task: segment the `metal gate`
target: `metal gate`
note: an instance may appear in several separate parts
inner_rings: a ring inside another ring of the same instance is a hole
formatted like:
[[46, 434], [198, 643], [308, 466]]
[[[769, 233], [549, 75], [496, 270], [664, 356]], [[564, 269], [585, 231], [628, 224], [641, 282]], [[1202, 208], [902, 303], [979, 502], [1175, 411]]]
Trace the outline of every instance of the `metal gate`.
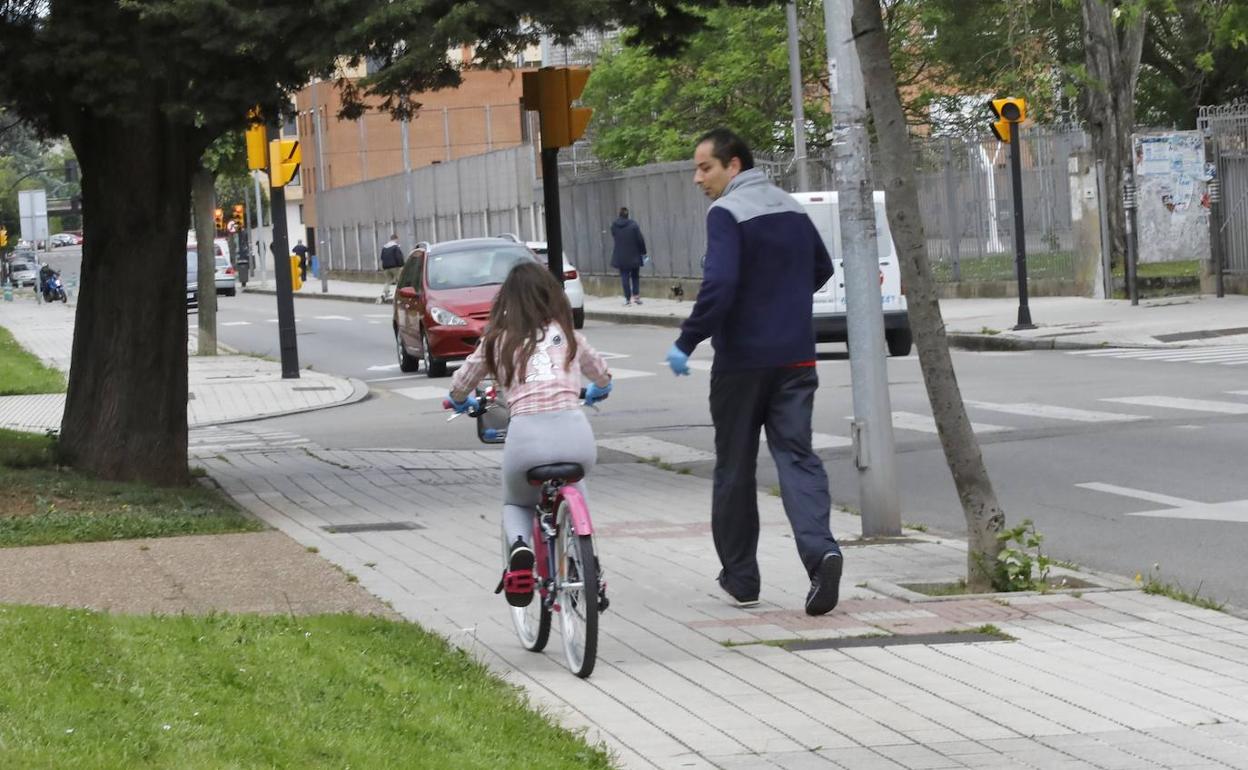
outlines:
[[1233, 104], [1200, 107], [1198, 125], [1206, 138], [1206, 158], [1215, 164], [1219, 190], [1215, 202], [1211, 207], [1211, 236], [1216, 238], [1221, 248], [1223, 268], [1226, 273], [1248, 273], [1248, 102], [1238, 102]]

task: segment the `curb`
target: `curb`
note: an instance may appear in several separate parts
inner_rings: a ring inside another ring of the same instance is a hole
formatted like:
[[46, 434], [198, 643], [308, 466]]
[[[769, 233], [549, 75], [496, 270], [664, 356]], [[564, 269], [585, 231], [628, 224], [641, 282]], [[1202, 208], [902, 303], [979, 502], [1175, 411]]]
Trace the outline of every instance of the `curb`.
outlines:
[[299, 408], [268, 414], [253, 416], [226, 419], [188, 425], [188, 428], [195, 428], [261, 421], [276, 418], [307, 413], [354, 404], [369, 396], [370, 390], [367, 384], [356, 378], [346, 378], [351, 384], [353, 389], [351, 394], [343, 400], [316, 406]]
[[946, 336], [950, 347], [966, 350], [979, 351], [1015, 351], [1038, 350], [1087, 350], [1114, 347], [1136, 347], [1128, 345], [1119, 346], [1096, 342], [1079, 342], [1051, 339], [1037, 339], [969, 333], [949, 332]]
[[[389, 300], [383, 303], [377, 303], [377, 297], [370, 297], [351, 295], [346, 295], [327, 293], [319, 293], [305, 294], [301, 292], [295, 292], [291, 295], [296, 298], [326, 299], [331, 300], [360, 302], [366, 304], [382, 304], [389, 305], [393, 303]], [[269, 289], [252, 289], [250, 290], [244, 290], [244, 294], [249, 294], [275, 296], [277, 291]]]
[[595, 320], [618, 324], [644, 325], [677, 328], [683, 323], [686, 317], [671, 315], [641, 315], [617, 311], [585, 310], [585, 316], [586, 320]]

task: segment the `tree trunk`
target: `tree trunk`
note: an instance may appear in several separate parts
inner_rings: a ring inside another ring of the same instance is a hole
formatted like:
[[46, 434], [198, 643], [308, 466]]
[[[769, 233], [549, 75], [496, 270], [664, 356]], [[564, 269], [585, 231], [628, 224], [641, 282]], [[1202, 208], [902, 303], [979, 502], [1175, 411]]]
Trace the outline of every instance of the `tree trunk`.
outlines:
[[864, 77], [866, 93], [876, 131], [890, 227], [898, 250], [913, 335], [941, 444], [963, 508], [968, 531], [967, 584], [973, 590], [991, 590], [1000, 546], [997, 536], [1003, 529], [1005, 519], [986, 469], [962, 399], [952, 361], [929, 261], [919, 208], [910, 140], [890, 59], [887, 35], [878, 0], [854, 0], [853, 29]]
[[187, 482], [187, 325], [185, 305], [185, 261], [191, 166], [200, 153], [189, 148], [189, 132], [170, 123], [154, 102], [143, 118], [125, 121], [99, 116], [87, 116], [70, 136], [82, 170], [81, 184], [85, 211], [83, 258], [66, 407], [59, 444], [68, 463], [107, 479], [173, 484]]
[[1113, 264], [1122, 264], [1126, 251], [1126, 224], [1122, 193], [1123, 169], [1132, 162], [1131, 132], [1134, 126], [1134, 99], [1146, 26], [1147, 12], [1140, 8], [1136, 17], [1125, 22], [1120, 33], [1115, 25], [1113, 0], [1081, 0], [1084, 26], [1085, 60], [1090, 83], [1084, 87], [1080, 103], [1092, 137], [1095, 156], [1105, 160], [1108, 189], [1104, 205], [1108, 206]]
[[215, 181], [212, 172], [201, 166], [195, 169], [192, 178], [192, 195], [198, 259], [198, 316], [197, 353], [201, 356], [217, 356], [217, 299], [215, 283], [215, 249], [214, 240], [216, 232], [214, 216], [215, 202]]

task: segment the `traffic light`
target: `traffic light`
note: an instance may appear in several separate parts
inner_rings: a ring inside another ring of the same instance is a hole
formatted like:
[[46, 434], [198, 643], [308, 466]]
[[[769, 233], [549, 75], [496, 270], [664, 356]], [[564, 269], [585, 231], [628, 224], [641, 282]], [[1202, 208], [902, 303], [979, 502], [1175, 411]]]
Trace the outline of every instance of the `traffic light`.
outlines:
[[573, 107], [572, 103], [580, 97], [590, 76], [590, 70], [583, 68], [563, 68], [545, 67], [533, 72], [525, 72], [522, 76], [522, 103], [525, 110], [539, 112], [541, 140], [542, 147], [546, 149], [570, 146], [584, 134], [593, 112], [591, 108]]
[[236, 232], [245, 229], [245, 208], [243, 204], [234, 204], [232, 210], [232, 221], [236, 228]]
[[245, 131], [245, 138], [248, 166], [249, 170], [258, 170], [267, 171], [268, 167], [267, 144], [267, 132], [259, 108], [257, 107], [249, 111], [248, 116], [249, 120], [253, 121]]
[[218, 231], [225, 229], [223, 210], [217, 207], [214, 211], [214, 219], [215, 229]]
[[1011, 140], [1013, 125], [1023, 122], [1026, 117], [1026, 109], [1025, 100], [1020, 98], [1006, 97], [991, 100], [988, 105], [996, 119], [991, 125], [991, 130], [998, 140], [1008, 144]]
[[0, 227], [0, 248], [7, 247], [8, 243], [8, 235], [6, 227]]
[[285, 187], [299, 171], [301, 160], [301, 152], [298, 140], [288, 139], [280, 139], [269, 142], [269, 157], [272, 163], [270, 170], [270, 182], [273, 187]]
[[302, 285], [300, 259], [298, 255], [291, 254], [290, 258], [292, 290], [297, 291], [301, 289]]

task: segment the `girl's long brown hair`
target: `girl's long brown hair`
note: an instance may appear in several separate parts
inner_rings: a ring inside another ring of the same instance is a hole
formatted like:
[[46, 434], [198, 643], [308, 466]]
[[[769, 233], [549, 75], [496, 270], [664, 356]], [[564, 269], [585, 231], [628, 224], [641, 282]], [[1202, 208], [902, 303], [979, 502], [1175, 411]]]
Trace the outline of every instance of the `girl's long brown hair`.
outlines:
[[484, 355], [494, 380], [507, 388], [525, 378], [528, 359], [533, 355], [543, 328], [552, 323], [560, 325], [568, 342], [566, 363], [570, 366], [576, 359], [577, 349], [571, 308], [562, 285], [545, 267], [535, 262], [522, 262], [511, 269], [494, 300], [491, 310], [488, 327], [483, 337]]

